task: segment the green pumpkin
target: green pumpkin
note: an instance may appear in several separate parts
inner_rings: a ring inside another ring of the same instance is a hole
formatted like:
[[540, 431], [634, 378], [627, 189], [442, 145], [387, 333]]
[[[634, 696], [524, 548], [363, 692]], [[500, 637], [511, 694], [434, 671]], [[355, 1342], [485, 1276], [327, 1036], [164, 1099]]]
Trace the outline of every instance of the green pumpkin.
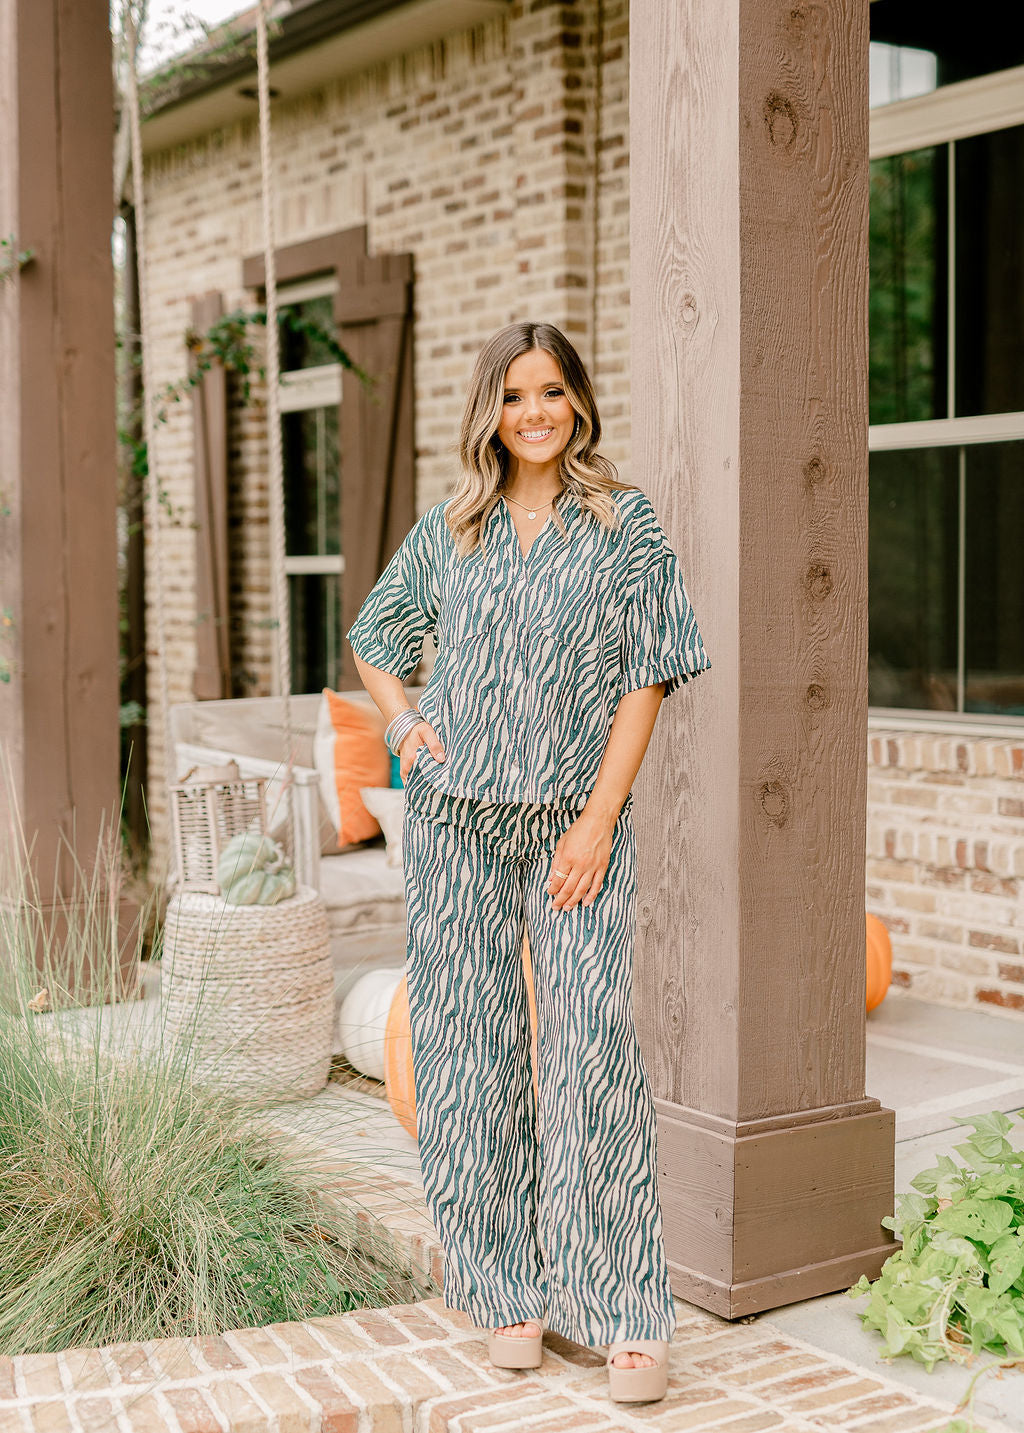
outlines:
[[245, 832], [233, 837], [224, 848], [218, 861], [217, 878], [224, 900], [230, 904], [247, 905], [271, 905], [295, 895], [296, 883], [293, 869], [285, 864], [285, 853], [280, 844], [257, 832]]

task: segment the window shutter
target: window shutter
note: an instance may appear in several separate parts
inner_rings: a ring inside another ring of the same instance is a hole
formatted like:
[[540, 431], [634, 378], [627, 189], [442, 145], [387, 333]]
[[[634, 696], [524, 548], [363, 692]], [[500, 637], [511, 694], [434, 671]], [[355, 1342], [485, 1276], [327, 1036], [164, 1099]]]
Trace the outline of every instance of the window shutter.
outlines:
[[[193, 689], [197, 701], [231, 697], [228, 556], [228, 421], [226, 372], [217, 362], [192, 390], [194, 472], [196, 600], [197, 604], [196, 655]], [[220, 293], [208, 293], [192, 302], [192, 328], [203, 334], [224, 312]]]
[[[377, 381], [373, 397], [355, 375], [344, 370], [340, 420], [342, 552], [346, 561], [342, 581], [342, 631], [347, 630], [376, 579], [416, 520], [414, 448], [413, 275], [412, 254], [387, 254], [371, 257], [362, 255], [339, 269], [335, 308], [339, 344]], [[344, 643], [342, 678], [359, 685], [350, 647]]]

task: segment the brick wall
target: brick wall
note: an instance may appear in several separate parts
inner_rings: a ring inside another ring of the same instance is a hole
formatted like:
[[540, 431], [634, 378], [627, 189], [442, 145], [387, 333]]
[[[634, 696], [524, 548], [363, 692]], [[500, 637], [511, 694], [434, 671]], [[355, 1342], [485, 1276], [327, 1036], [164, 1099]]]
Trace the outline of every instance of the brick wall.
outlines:
[[[591, 367], [608, 430], [604, 449], [629, 476], [628, 287], [627, 0], [573, 0], [552, 5], [523, 0], [492, 21], [411, 52], [274, 109], [276, 236], [282, 246], [365, 222], [370, 251], [414, 254], [417, 506], [420, 513], [452, 491], [457, 474], [454, 449], [468, 374], [481, 343], [504, 323], [528, 317], [553, 321], [571, 335]], [[256, 114], [252, 118], [147, 159], [148, 249], [155, 365], [159, 384], [180, 379], [186, 369], [183, 341], [193, 296], [215, 288], [229, 308], [253, 302], [241, 281], [242, 259], [262, 246]], [[232, 429], [232, 600], [239, 696], [270, 693], [273, 669], [264, 396], [256, 385], [251, 406], [234, 414]], [[162, 525], [164, 604], [172, 701], [191, 700], [195, 650], [191, 421], [187, 406], [173, 408], [155, 449], [159, 475], [175, 517]], [[164, 744], [158, 721], [151, 722], [150, 811], [157, 850], [165, 849]], [[155, 694], [156, 619], [151, 582], [148, 615], [152, 690]]]
[[[542, 317], [561, 325], [578, 344], [595, 378], [605, 431], [604, 449], [629, 479], [629, 419], [628, 0], [522, 1], [505, 15], [274, 109], [278, 239], [282, 246], [365, 221], [371, 252], [412, 251], [416, 273], [415, 324], [417, 505], [420, 512], [449, 493], [456, 478], [454, 445], [467, 378], [479, 344], [498, 326], [523, 317]], [[897, 982], [930, 1001], [979, 1005], [1024, 1019], [1024, 964], [1020, 934], [1024, 793], [1020, 746], [993, 739], [924, 736], [897, 730], [873, 733], [870, 744], [866, 907], [884, 919], [893, 937]], [[262, 245], [255, 117], [150, 159], [147, 170], [157, 371], [161, 383], [184, 373], [183, 339], [192, 295], [218, 288], [229, 307], [252, 302], [241, 284], [241, 259]], [[264, 414], [258, 389], [252, 407], [235, 412], [232, 433], [232, 566], [239, 695], [270, 693], [273, 666]], [[194, 645], [191, 421], [181, 408], [162, 431], [156, 459], [179, 523], [163, 529], [171, 700], [191, 700]], [[162, 733], [151, 727], [150, 810], [159, 851], [165, 843]], [[148, 612], [151, 663], [155, 653], [155, 612]]]
[[1024, 903], [1024, 739], [948, 735], [872, 727], [869, 739], [868, 802], [867, 909], [884, 920], [893, 941], [894, 981], [922, 998], [950, 1005], [973, 1005], [1020, 1018], [1024, 1009]]

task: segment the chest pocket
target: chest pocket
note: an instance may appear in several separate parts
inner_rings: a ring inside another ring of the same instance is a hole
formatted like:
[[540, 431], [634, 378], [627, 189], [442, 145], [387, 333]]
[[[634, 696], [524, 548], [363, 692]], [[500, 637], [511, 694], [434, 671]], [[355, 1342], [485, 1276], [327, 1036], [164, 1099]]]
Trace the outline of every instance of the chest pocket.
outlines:
[[609, 641], [611, 629], [610, 595], [602, 590], [591, 572], [575, 570], [552, 572], [544, 580], [538, 624], [547, 637], [581, 655], [600, 656]]
[[506, 596], [503, 585], [495, 582], [489, 573], [482, 572], [469, 579], [463, 579], [448, 593], [439, 615], [439, 637], [447, 647], [457, 650], [487, 634], [506, 609]]

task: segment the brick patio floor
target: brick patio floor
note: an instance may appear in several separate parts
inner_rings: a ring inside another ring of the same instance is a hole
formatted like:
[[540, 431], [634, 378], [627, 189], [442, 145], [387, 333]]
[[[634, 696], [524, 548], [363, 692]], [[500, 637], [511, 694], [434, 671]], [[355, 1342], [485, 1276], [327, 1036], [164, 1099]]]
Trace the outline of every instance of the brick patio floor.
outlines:
[[726, 1433], [773, 1429], [785, 1433], [819, 1433], [829, 1429], [883, 1433], [930, 1433], [946, 1425], [952, 1409], [793, 1340], [679, 1304], [680, 1321], [672, 1348], [669, 1393], [664, 1401], [629, 1407], [608, 1402], [602, 1355], [547, 1333], [542, 1368], [520, 1372], [497, 1370], [488, 1360], [485, 1337], [465, 1318], [436, 1300], [190, 1340], [178, 1339], [0, 1361], [0, 1428], [6, 1433], [262, 1433], [494, 1433], [504, 1430], [557, 1433], [561, 1430], [721, 1430]]

